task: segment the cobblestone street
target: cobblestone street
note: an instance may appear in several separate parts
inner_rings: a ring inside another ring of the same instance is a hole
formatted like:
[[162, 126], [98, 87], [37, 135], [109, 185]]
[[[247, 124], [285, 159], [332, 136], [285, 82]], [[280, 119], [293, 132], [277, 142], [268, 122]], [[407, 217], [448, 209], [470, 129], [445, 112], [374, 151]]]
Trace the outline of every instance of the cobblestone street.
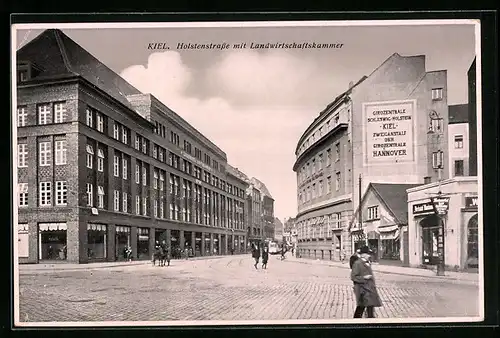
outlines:
[[[305, 264], [292, 259], [283, 261], [271, 256], [267, 270], [254, 269], [250, 254], [211, 259], [183, 261], [173, 261], [170, 267], [154, 267], [147, 263], [127, 266], [117, 266], [97, 269], [92, 267], [68, 270], [47, 271], [20, 267], [19, 288], [20, 322], [77, 321], [158, 321], [181, 320], [266, 320], [307, 319], [339, 319], [352, 318], [355, 306], [348, 266], [326, 266], [313, 262]], [[479, 288], [476, 282], [413, 276], [394, 273], [378, 273], [374, 271], [383, 306], [376, 309], [376, 316], [380, 318], [452, 317], [479, 316]]]

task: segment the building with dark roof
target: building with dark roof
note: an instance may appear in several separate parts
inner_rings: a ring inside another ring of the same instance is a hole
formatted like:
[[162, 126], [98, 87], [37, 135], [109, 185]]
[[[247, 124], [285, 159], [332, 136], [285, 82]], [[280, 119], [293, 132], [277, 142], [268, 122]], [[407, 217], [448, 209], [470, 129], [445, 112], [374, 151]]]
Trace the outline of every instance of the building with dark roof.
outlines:
[[469, 125], [468, 116], [469, 118], [468, 104], [460, 104], [458, 105], [449, 105], [449, 112], [448, 137], [448, 157], [449, 155], [448, 177], [463, 176], [469, 176]]
[[394, 260], [409, 265], [408, 250], [408, 246], [403, 239], [408, 237], [408, 207], [407, 190], [419, 186], [418, 184], [370, 183], [363, 196], [360, 204], [354, 214], [352, 223], [356, 224], [360, 222], [360, 213], [364, 227], [364, 233], [367, 235], [355, 241], [355, 249], [367, 244], [374, 251], [373, 259], [377, 261]]
[[312, 258], [338, 259], [341, 248], [350, 253], [354, 248], [353, 231], [362, 231], [361, 223], [355, 227], [349, 226], [360, 199], [360, 192], [365, 190], [371, 182], [378, 182], [400, 184], [420, 184], [437, 181], [442, 173], [443, 178], [448, 178], [448, 129], [447, 74], [445, 70], [426, 71], [424, 55], [404, 56], [394, 53], [368, 76], [364, 76], [358, 81], [349, 83], [348, 89], [333, 100], [306, 129], [296, 145], [296, 161], [292, 169], [297, 173], [297, 189], [298, 211], [296, 218], [298, 234], [298, 248], [304, 258], [310, 253]]
[[142, 93], [119, 76], [59, 30], [49, 29], [17, 51], [17, 117], [18, 207], [18, 237], [19, 261], [33, 263], [49, 260], [63, 260], [82, 263], [125, 259], [125, 248], [131, 247], [133, 259], [150, 259], [156, 243], [165, 241], [174, 255], [184, 249], [193, 255], [226, 254], [230, 248], [243, 252], [247, 245], [246, 182], [227, 170], [227, 156], [222, 150], [153, 95]]

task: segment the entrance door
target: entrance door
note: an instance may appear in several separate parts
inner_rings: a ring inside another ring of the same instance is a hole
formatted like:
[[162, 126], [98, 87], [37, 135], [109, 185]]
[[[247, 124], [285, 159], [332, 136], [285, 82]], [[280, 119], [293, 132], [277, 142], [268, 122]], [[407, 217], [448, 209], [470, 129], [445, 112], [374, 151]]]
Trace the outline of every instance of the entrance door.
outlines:
[[438, 250], [438, 243], [439, 227], [427, 227], [422, 229], [422, 246], [423, 244], [422, 253], [423, 257], [422, 258], [422, 263], [428, 265], [436, 265], [439, 259]]
[[466, 263], [468, 268], [478, 268], [478, 248], [479, 250], [478, 241], [478, 216], [477, 214], [472, 217], [468, 223], [467, 228], [467, 259]]
[[338, 259], [341, 260], [342, 243], [341, 236], [342, 235], [336, 235], [336, 244], [335, 249], [334, 247], [336, 253], [338, 253]]

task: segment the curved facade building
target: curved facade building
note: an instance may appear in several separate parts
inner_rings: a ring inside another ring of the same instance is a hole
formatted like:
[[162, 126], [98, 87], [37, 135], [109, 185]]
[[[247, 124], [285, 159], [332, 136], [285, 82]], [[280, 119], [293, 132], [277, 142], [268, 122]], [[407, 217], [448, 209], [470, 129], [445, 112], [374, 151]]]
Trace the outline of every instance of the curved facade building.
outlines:
[[293, 168], [297, 175], [298, 214], [296, 218], [299, 254], [303, 257], [334, 260], [340, 259], [343, 252], [348, 255], [352, 252], [357, 242], [365, 241], [368, 236], [379, 236], [376, 228], [372, 235], [364, 231], [373, 219], [355, 217], [361, 195], [365, 192], [370, 183], [422, 184], [448, 178], [448, 130], [447, 78], [445, 70], [427, 72], [425, 66], [425, 56], [401, 56], [395, 52], [368, 76], [364, 76], [356, 83], [349, 84], [348, 90], [335, 98], [305, 130], [296, 147], [296, 161]]

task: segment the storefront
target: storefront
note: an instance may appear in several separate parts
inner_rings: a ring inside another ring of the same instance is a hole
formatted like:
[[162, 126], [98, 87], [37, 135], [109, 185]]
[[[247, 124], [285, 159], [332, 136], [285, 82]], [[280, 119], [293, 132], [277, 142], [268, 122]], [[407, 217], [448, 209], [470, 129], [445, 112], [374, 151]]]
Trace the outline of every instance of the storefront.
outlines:
[[125, 250], [131, 246], [131, 228], [128, 226], [121, 226], [117, 225], [115, 229], [115, 258], [118, 260], [123, 260], [127, 259]]
[[[480, 250], [479, 245], [480, 228], [478, 224], [478, 189], [476, 177], [456, 177], [437, 183], [433, 183], [413, 188], [408, 190], [408, 202], [409, 224], [408, 230], [409, 260], [410, 266], [435, 267], [443, 257], [447, 270], [462, 270], [478, 267]], [[438, 213], [436, 201], [444, 201], [447, 210], [441, 214]]]
[[407, 189], [419, 186], [415, 184], [370, 183], [365, 193], [362, 198], [361, 205], [356, 211], [352, 221], [352, 225], [350, 229], [350, 235], [354, 251], [362, 246], [367, 245], [373, 253], [372, 256], [373, 261], [383, 264], [395, 264], [408, 265], [408, 245], [403, 245], [401, 233], [407, 228], [408, 221]]
[[195, 235], [195, 256], [201, 256], [202, 254], [202, 233], [200, 232], [196, 232]]
[[39, 260], [66, 260], [67, 252], [67, 227], [66, 223], [38, 223], [39, 243]]
[[149, 247], [150, 229], [148, 228], [137, 228], [137, 247], [136, 258], [140, 260], [150, 259]]
[[103, 224], [89, 223], [87, 225], [87, 255], [89, 260], [105, 260], [107, 256], [107, 225]]

